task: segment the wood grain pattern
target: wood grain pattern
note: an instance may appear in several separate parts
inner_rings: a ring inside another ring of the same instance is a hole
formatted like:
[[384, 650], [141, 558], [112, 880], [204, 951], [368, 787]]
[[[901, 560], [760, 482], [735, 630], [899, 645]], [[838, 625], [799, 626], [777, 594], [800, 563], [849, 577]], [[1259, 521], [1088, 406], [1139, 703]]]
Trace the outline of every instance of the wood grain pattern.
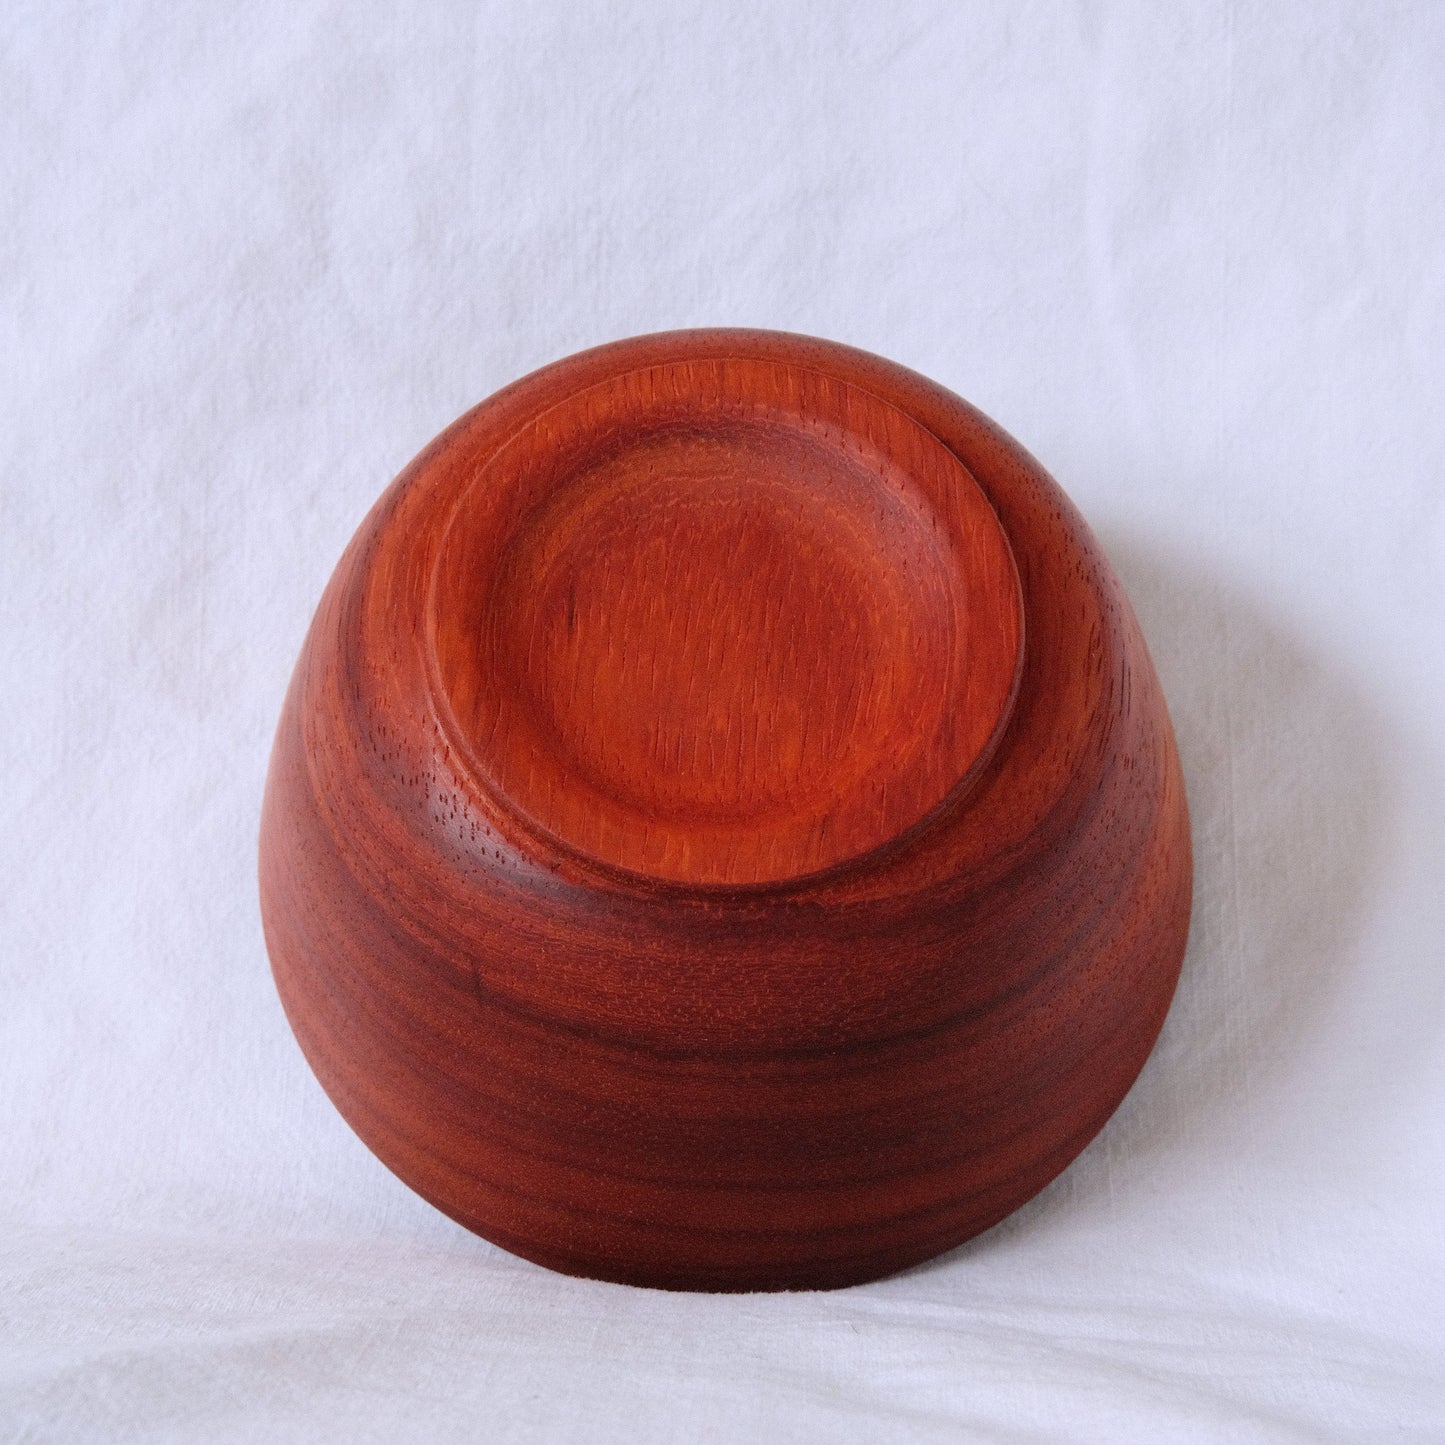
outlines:
[[703, 331], [636, 338], [561, 361], [507, 388], [458, 421], [399, 477], [366, 520], [332, 578], [297, 666], [276, 739], [263, 816], [260, 887], [268, 947], [287, 1014], [318, 1077], [349, 1122], [391, 1169], [452, 1217], [516, 1253], [568, 1272], [667, 1288], [834, 1287], [890, 1272], [955, 1245], [1006, 1215], [1062, 1169], [1105, 1122], [1137, 1074], [1162, 1024], [1182, 960], [1192, 887], [1187, 810], [1167, 711], [1132, 612], [1086, 525], [1028, 454], [959, 399], [899, 366], [832, 344], [773, 332]]

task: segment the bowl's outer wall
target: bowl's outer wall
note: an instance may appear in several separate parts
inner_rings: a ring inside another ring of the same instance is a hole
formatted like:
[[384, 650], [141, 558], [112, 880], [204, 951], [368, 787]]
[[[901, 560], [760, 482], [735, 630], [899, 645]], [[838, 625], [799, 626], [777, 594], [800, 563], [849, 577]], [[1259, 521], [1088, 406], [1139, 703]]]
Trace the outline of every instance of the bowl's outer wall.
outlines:
[[[705, 1289], [832, 1287], [886, 1274], [948, 1249], [1000, 1220], [1056, 1176], [1101, 1128], [1141, 1070], [1169, 1007], [1184, 953], [1193, 880], [1187, 807], [1169, 716], [1142, 635], [1109, 564], [1075, 508], [1026, 451], [960, 398], [893, 363], [834, 344], [770, 332], [700, 331], [636, 338], [561, 361], [496, 394], [443, 433], [394, 483], [367, 518], [332, 577], [296, 667], [274, 745], [261, 829], [261, 900], [268, 949], [287, 1016], [321, 1084], [359, 1135], [405, 1182], [458, 1221], [513, 1252], [568, 1273], [662, 1287]], [[686, 890], [613, 873], [520, 836], [470, 775], [440, 718], [426, 660], [426, 579], [399, 539], [416, 539], [471, 475], [478, 446], [563, 396], [619, 370], [675, 358], [733, 355], [804, 363], [874, 392], [923, 424], [961, 459], [992, 504], [1012, 547], [1024, 597], [1025, 657], [1013, 713], [991, 762], [961, 799], [881, 852], [799, 883], [741, 890]]]

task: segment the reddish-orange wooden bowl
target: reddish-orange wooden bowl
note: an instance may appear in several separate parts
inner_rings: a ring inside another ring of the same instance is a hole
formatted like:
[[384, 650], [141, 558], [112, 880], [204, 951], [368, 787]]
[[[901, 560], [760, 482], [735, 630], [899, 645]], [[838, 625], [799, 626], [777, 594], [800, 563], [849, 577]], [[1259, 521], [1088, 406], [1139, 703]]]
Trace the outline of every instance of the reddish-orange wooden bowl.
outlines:
[[261, 839], [261, 902], [276, 981], [298, 1040], [335, 1104], [382, 1161], [446, 1213], [515, 1253], [571, 1273], [670, 1288], [739, 1289], [846, 1285], [926, 1259], [998, 1221], [1060, 1172], [1109, 1117], [1139, 1071], [1163, 1022], [1184, 952], [1192, 883], [1187, 811], [1170, 724], [1141, 633], [1097, 543], [1057, 486], [1021, 448], [960, 399], [890, 362], [827, 342], [758, 331], [697, 331], [636, 338], [559, 361], [504, 390], [455, 423], [395, 481], [362, 526], [329, 584], [297, 667], [273, 750]]

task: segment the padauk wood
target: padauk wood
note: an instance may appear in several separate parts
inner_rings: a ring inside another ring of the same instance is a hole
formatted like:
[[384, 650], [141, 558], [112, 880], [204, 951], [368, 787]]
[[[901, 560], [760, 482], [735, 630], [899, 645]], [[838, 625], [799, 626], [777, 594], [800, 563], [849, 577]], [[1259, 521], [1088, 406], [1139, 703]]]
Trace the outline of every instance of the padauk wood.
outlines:
[[696, 331], [637, 338], [556, 362], [481, 403], [429, 446], [380, 499], [335, 571], [300, 657], [278, 729], [262, 820], [261, 892], [268, 947], [287, 1015], [319, 1079], [358, 1134], [405, 1182], [466, 1226], [523, 1256], [568, 1272], [665, 1288], [732, 1289], [839, 1286], [887, 1273], [947, 1249], [999, 1220], [1065, 1168], [1115, 1109], [1153, 1046], [1178, 977], [1190, 910], [1191, 862], [1185, 798], [1168, 713], [1137, 622], [1094, 537], [1058, 487], [1015, 442], [953, 394], [887, 361], [827, 342], [768, 332]]

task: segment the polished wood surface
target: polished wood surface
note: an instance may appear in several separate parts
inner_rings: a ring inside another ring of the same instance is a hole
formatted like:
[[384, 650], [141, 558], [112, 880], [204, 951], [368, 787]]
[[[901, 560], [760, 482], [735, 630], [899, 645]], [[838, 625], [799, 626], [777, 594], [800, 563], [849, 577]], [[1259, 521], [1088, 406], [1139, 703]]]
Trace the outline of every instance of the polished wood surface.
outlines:
[[928, 1258], [996, 1222], [1060, 1171], [1104, 1123], [1138, 1072], [1164, 1019], [1184, 951], [1191, 873], [1187, 812], [1169, 720], [1143, 640], [1103, 554], [1061, 491], [1019, 447], [959, 398], [884, 360], [825, 342], [768, 332], [702, 331], [637, 338], [557, 362], [482, 403], [424, 451], [378, 502], [333, 575], [298, 664], [277, 734], [263, 817], [260, 884], [268, 947], [287, 1015], [320, 1080], [359, 1135], [399, 1176], [456, 1219], [518, 1254], [573, 1273], [663, 1287], [740, 1289], [845, 1285]]

